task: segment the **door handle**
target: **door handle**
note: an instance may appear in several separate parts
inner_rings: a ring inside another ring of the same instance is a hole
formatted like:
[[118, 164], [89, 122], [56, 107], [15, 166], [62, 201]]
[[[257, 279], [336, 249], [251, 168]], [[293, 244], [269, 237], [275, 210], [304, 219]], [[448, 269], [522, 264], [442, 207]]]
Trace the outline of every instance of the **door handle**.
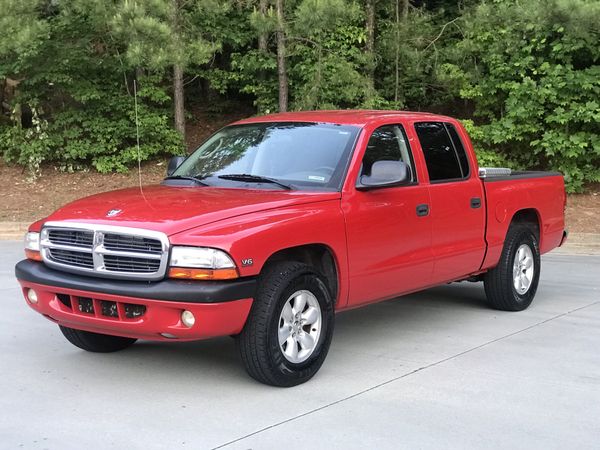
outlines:
[[429, 213], [429, 205], [427, 204], [418, 204], [416, 208], [416, 212], [417, 216], [427, 216]]
[[471, 198], [470, 203], [471, 208], [476, 209], [481, 207], [481, 198], [477, 197], [473, 197], [475, 198]]

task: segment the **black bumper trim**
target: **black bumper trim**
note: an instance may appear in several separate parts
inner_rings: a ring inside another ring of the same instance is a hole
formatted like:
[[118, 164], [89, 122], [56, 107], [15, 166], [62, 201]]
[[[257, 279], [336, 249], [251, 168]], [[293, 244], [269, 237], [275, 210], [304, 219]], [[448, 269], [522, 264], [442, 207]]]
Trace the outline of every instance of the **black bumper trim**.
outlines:
[[21, 260], [15, 267], [15, 274], [17, 279], [46, 286], [145, 299], [149, 299], [178, 302], [201, 303], [215, 303], [231, 301], [254, 297], [257, 282], [256, 277], [248, 277], [230, 281], [200, 281], [166, 280], [150, 282], [107, 279], [87, 277], [50, 269], [42, 263], [28, 260]]

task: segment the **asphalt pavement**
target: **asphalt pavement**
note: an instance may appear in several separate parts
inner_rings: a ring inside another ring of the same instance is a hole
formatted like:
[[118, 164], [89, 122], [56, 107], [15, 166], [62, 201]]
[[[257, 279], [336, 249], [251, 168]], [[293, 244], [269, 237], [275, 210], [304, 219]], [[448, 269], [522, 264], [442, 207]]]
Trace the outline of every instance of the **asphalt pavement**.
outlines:
[[473, 283], [452, 284], [338, 315], [332, 347], [320, 372], [310, 382], [294, 388], [284, 389], [260, 385], [246, 375], [230, 337], [191, 343], [140, 342], [125, 351], [112, 354], [91, 354], [75, 348], [64, 339], [57, 326], [27, 308], [14, 277], [13, 266], [22, 257], [21, 242], [0, 241], [0, 449], [202, 449], [206, 448], [249, 449], [294, 448], [312, 449], [416, 449], [460, 448], [545, 449], [600, 448], [600, 256], [554, 254], [544, 255], [539, 291], [530, 309], [518, 313], [500, 312], [487, 308], [482, 285]]

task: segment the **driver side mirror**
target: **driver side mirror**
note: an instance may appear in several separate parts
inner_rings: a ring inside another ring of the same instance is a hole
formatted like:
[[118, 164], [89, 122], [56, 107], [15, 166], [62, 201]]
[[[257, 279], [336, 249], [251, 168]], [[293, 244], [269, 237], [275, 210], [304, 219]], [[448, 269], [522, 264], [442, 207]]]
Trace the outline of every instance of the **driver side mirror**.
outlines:
[[183, 156], [174, 156], [170, 158], [167, 169], [167, 176], [171, 176], [175, 171], [183, 162], [186, 158]]
[[373, 163], [370, 175], [363, 175], [359, 178], [359, 182], [356, 189], [365, 190], [406, 184], [410, 182], [410, 170], [407, 164], [401, 161], [393, 161], [381, 160]]

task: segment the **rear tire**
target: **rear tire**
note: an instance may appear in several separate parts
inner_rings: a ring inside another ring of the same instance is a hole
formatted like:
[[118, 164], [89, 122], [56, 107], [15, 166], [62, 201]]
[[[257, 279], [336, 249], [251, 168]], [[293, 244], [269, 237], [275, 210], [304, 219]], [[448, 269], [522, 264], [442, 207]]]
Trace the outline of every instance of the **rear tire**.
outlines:
[[314, 376], [321, 366], [327, 354], [331, 342], [334, 325], [334, 308], [333, 301], [323, 277], [310, 266], [297, 262], [281, 262], [267, 268], [260, 278], [259, 285], [246, 325], [237, 339], [239, 351], [247, 372], [253, 378], [262, 383], [274, 386], [289, 387], [304, 383]]
[[484, 277], [484, 285], [487, 299], [491, 306], [497, 309], [507, 311], [520, 311], [526, 309], [532, 302], [538, 287], [541, 265], [539, 246], [536, 235], [530, 227], [521, 224], [511, 225], [507, 234], [500, 260], [497, 266], [486, 273]]
[[61, 331], [68, 341], [77, 347], [90, 352], [107, 353], [119, 351], [124, 349], [135, 343], [137, 339], [107, 335], [78, 330], [62, 326], [59, 326]]

